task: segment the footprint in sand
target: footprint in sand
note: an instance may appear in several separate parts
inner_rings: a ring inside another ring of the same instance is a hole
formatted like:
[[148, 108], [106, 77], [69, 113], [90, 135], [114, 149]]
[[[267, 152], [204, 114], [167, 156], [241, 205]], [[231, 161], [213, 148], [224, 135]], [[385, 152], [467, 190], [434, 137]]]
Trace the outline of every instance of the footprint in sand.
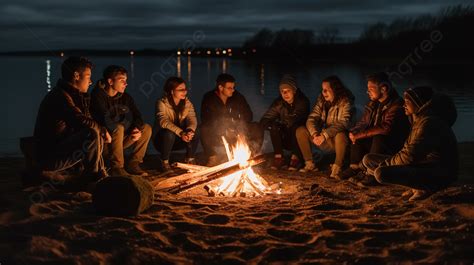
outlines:
[[288, 223], [293, 222], [295, 219], [295, 215], [293, 214], [280, 214], [270, 220], [270, 222], [272, 225], [279, 226], [288, 225]]
[[311, 234], [301, 233], [295, 231], [289, 230], [283, 230], [271, 228], [267, 229], [267, 233], [272, 236], [276, 238], [280, 239], [286, 242], [297, 243], [306, 243], [312, 239], [313, 237]]
[[326, 229], [332, 230], [336, 230], [345, 231], [351, 229], [351, 225], [339, 221], [333, 220], [323, 220], [322, 222], [322, 226]]
[[241, 253], [240, 257], [245, 260], [250, 260], [257, 257], [266, 250], [268, 246], [265, 244], [261, 245], [255, 245], [249, 246]]
[[230, 220], [230, 218], [229, 217], [225, 215], [215, 214], [210, 214], [204, 218], [203, 222], [207, 224], [227, 224]]

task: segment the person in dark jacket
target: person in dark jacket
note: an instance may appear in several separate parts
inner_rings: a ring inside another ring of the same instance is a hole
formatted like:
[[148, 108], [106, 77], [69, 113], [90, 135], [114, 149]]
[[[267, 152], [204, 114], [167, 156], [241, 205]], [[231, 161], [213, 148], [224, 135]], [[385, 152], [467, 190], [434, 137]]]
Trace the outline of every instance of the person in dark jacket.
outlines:
[[56, 87], [45, 96], [40, 105], [35, 125], [34, 136], [37, 142], [37, 156], [41, 171], [48, 172], [42, 176], [55, 176], [50, 172], [60, 172], [72, 167], [82, 161], [83, 169], [83, 180], [96, 180], [107, 175], [102, 158], [104, 141], [110, 141], [110, 137], [105, 128], [92, 118], [89, 111], [89, 105], [90, 99], [87, 92], [91, 82], [91, 73], [92, 63], [84, 57], [68, 57], [61, 66], [62, 77], [57, 83]]
[[433, 90], [429, 87], [414, 87], [406, 90], [404, 94], [405, 106], [405, 113], [413, 123], [410, 133], [401, 150], [392, 156], [379, 154], [368, 154], [364, 157], [363, 162], [369, 174], [373, 175], [379, 183], [401, 185], [411, 189], [403, 195], [411, 195], [410, 201], [426, 198], [434, 192], [444, 188], [457, 179], [458, 163], [457, 140], [451, 128], [453, 123], [445, 118], [442, 112], [440, 116], [434, 111], [438, 109], [445, 109], [446, 103], [442, 102], [436, 104], [433, 98]]
[[258, 123], [252, 122], [253, 114], [251, 109], [244, 96], [235, 90], [235, 79], [232, 75], [226, 74], [220, 74], [216, 80], [216, 88], [206, 93], [203, 97], [201, 108], [201, 141], [204, 151], [208, 158], [208, 166], [216, 165], [219, 162], [216, 151], [216, 147], [223, 145], [222, 136], [224, 136], [231, 144], [235, 141], [238, 134], [246, 137], [253, 155], [260, 150], [263, 142], [263, 131]]
[[365, 107], [364, 113], [359, 121], [349, 131], [349, 138], [352, 143], [350, 150], [350, 167], [342, 172], [340, 178], [345, 179], [358, 175], [354, 180], [363, 185], [367, 180], [365, 174], [359, 174], [359, 172], [363, 172], [362, 159], [366, 153], [393, 154], [400, 150], [409, 132], [409, 122], [403, 111], [403, 100], [392, 86], [387, 73], [381, 72], [367, 76], [367, 91], [370, 101]]
[[297, 129], [297, 139], [305, 161], [305, 167], [299, 171], [306, 172], [317, 169], [314, 163], [311, 148], [311, 142], [318, 149], [324, 153], [336, 153], [336, 157], [334, 163], [332, 164], [330, 176], [334, 178], [339, 178], [344, 161], [346, 152], [348, 150], [349, 140], [347, 134], [348, 130], [352, 124], [354, 113], [355, 115], [354, 97], [350, 90], [347, 89], [340, 79], [336, 76], [329, 76], [323, 80], [321, 93], [316, 102], [307, 120], [306, 125]]
[[[274, 159], [271, 167], [274, 169], [280, 169], [288, 167], [291, 170], [295, 170], [299, 163], [299, 159], [301, 155], [296, 138], [296, 129], [304, 125], [309, 113], [309, 99], [297, 87], [296, 79], [290, 75], [284, 75], [281, 80], [279, 86], [280, 96], [272, 103], [270, 107], [263, 116], [260, 121], [262, 128], [269, 130], [274, 152]], [[283, 156], [283, 148], [292, 151], [289, 167], [285, 164]]]
[[[109, 160], [111, 166], [110, 175], [118, 176], [137, 175], [145, 176], [149, 174], [141, 168], [140, 165], [146, 152], [148, 143], [151, 137], [152, 130], [150, 125], [144, 123], [140, 112], [135, 104], [133, 99], [125, 90], [127, 86], [127, 72], [125, 68], [115, 65], [111, 65], [105, 68], [102, 79], [98, 81], [92, 93], [91, 111], [93, 116], [102, 126], [106, 127], [112, 138], [111, 142], [106, 149], [106, 156]], [[131, 154], [125, 170], [124, 149], [132, 148]]]

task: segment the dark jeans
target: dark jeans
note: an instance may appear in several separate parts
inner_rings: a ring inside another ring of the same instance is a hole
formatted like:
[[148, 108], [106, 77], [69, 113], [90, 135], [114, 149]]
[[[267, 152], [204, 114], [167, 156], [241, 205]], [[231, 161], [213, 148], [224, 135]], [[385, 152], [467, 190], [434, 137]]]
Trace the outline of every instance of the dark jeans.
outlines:
[[186, 149], [186, 158], [193, 158], [199, 141], [199, 133], [196, 129], [195, 135], [190, 143], [185, 142], [177, 135], [173, 132], [167, 129], [162, 129], [158, 131], [153, 140], [153, 143], [156, 150], [160, 152], [162, 160], [169, 160], [170, 155], [172, 150], [177, 150]]
[[270, 135], [274, 151], [274, 154], [282, 154], [284, 149], [289, 150], [293, 153], [292, 154], [297, 156], [301, 158], [301, 154], [300, 150], [298, 146], [296, 135], [296, 130], [299, 126], [294, 126], [289, 128], [277, 123], [273, 123], [270, 128]]
[[84, 165], [84, 174], [93, 173], [91, 174], [97, 173], [104, 169], [104, 162], [102, 158], [102, 154], [104, 145], [104, 140], [98, 130], [86, 128], [74, 134], [73, 134], [60, 142], [55, 146], [50, 147], [50, 152], [44, 157], [39, 157], [42, 170], [61, 172], [68, 169], [81, 162]]
[[216, 155], [216, 148], [223, 145], [222, 136], [225, 136], [227, 141], [232, 145], [235, 143], [237, 134], [242, 133], [246, 138], [251, 151], [253, 155], [259, 152], [262, 146], [263, 142], [264, 135], [264, 131], [260, 124], [255, 122], [242, 122], [232, 128], [221, 125], [215, 125], [205, 124], [200, 126], [201, 134], [201, 142], [206, 156], [212, 156]]
[[453, 180], [454, 176], [450, 176], [450, 173], [439, 165], [431, 164], [405, 165], [395, 166], [384, 166], [380, 167], [379, 164], [391, 156], [371, 153], [364, 156], [363, 161], [364, 166], [367, 168], [367, 173], [375, 177], [378, 182], [382, 184], [392, 184], [399, 185], [415, 189], [426, 190], [431, 190], [433, 191], [442, 189], [448, 186]]
[[394, 154], [400, 150], [402, 146], [396, 146], [390, 142], [389, 137], [384, 135], [377, 135], [373, 137], [357, 140], [355, 144], [350, 145], [350, 164], [359, 164], [362, 160], [365, 155], [369, 153], [373, 153], [390, 155]]

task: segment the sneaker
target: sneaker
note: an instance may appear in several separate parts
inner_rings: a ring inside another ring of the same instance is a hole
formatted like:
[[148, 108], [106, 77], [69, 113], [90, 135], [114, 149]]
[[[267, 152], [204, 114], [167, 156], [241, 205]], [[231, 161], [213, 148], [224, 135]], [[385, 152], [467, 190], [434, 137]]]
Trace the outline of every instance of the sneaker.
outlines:
[[413, 189], [413, 195], [407, 200], [411, 202], [413, 201], [417, 201], [422, 200], [427, 198], [433, 194], [433, 192], [426, 190], [421, 190]]
[[291, 158], [288, 169], [290, 171], [297, 171], [299, 167], [299, 165], [300, 163], [298, 158]]
[[360, 169], [356, 169], [349, 167], [340, 174], [339, 173], [340, 179], [344, 180], [347, 179], [352, 178], [357, 175], [357, 174], [362, 171]]
[[274, 157], [273, 162], [271, 166], [271, 169], [275, 170], [279, 170], [283, 167], [285, 166], [285, 162], [283, 157]]
[[206, 165], [208, 167], [213, 167], [219, 164], [219, 162], [217, 156], [213, 155], [215, 156], [209, 156], [208, 161]]
[[305, 161], [305, 164], [304, 168], [300, 169], [299, 171], [303, 173], [314, 171], [317, 171], [318, 170], [315, 165], [313, 161], [311, 160], [307, 160], [309, 161]]
[[331, 168], [332, 168], [330, 176], [331, 178], [340, 179], [342, 178], [340, 176], [342, 171], [340, 166], [335, 164], [333, 164]]
[[138, 162], [131, 162], [127, 167], [127, 172], [128, 172], [133, 175], [136, 175], [145, 177], [149, 175], [149, 174], [140, 167], [140, 163]]
[[112, 168], [111, 168], [109, 172], [108, 172], [110, 176], [123, 176], [127, 177], [131, 175], [123, 168], [115, 167], [114, 167]]

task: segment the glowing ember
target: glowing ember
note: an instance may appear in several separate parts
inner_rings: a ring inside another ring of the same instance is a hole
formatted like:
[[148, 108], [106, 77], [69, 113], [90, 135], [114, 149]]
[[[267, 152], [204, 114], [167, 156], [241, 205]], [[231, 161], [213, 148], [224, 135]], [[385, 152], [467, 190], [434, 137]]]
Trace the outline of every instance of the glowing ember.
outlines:
[[236, 144], [231, 149], [224, 137], [222, 138], [224, 143], [229, 162], [234, 162], [240, 164], [241, 170], [224, 177], [214, 183], [215, 187], [209, 188], [208, 192], [216, 195], [235, 196], [256, 196], [263, 195], [267, 193], [280, 193], [280, 188], [276, 191], [272, 190], [271, 188], [265, 180], [253, 171], [248, 161], [252, 155], [248, 145], [245, 142], [243, 138], [239, 135], [237, 138]]

